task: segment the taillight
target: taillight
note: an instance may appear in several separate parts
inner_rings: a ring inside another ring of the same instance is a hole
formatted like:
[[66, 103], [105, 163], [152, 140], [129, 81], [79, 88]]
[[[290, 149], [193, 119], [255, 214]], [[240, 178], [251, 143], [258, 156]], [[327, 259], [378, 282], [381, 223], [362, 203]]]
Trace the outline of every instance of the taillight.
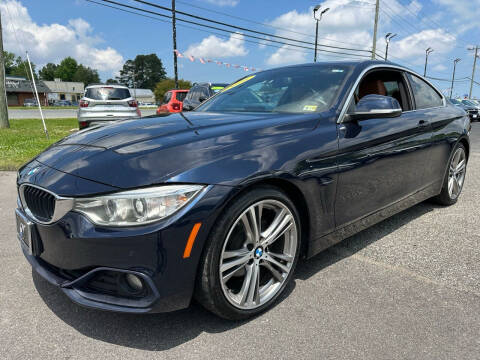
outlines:
[[82, 129], [87, 127], [88, 123], [86, 121], [82, 121], [80, 122], [79, 123], [79, 129]]
[[175, 110], [180, 110], [180, 104], [178, 103], [173, 103], [172, 105], [172, 109]]
[[89, 103], [87, 100], [80, 100], [79, 105], [81, 107], [88, 107]]
[[129, 100], [128, 103], [129, 106], [132, 107], [137, 107], [138, 105], [136, 100]]

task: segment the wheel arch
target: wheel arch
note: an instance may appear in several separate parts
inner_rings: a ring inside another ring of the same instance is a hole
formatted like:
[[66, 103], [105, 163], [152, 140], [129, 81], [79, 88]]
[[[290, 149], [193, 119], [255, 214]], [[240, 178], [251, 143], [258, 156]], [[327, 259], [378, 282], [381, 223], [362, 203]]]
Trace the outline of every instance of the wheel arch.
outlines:
[[284, 192], [289, 197], [296, 207], [299, 214], [301, 230], [301, 251], [300, 256], [305, 257], [308, 252], [309, 241], [310, 237], [310, 215], [308, 205], [305, 196], [298, 186], [291, 181], [283, 178], [273, 177], [271, 178], [266, 178], [257, 180], [244, 185], [235, 195], [235, 196], [228, 200], [228, 203], [230, 203], [243, 194], [255, 188], [262, 186], [270, 186], [275, 187]]
[[466, 137], [463, 137], [457, 142], [463, 145], [465, 147], [467, 160], [469, 159], [470, 150], [470, 146], [469, 142]]

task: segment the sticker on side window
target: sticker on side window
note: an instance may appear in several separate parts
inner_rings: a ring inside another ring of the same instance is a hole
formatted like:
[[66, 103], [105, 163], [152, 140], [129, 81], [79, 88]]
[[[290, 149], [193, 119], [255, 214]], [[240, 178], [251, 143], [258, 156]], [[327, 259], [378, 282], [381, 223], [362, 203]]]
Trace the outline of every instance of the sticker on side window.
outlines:
[[251, 75], [251, 76], [246, 77], [226, 87], [221, 91], [224, 92], [233, 88], [246, 82], [255, 77], [255, 75]]

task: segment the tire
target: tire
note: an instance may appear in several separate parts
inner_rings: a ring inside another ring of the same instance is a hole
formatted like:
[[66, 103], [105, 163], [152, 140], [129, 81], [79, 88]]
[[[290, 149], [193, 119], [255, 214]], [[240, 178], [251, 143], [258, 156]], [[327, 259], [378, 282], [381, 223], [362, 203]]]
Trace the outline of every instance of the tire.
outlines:
[[[261, 186], [248, 191], [237, 198], [223, 211], [213, 228], [206, 243], [199, 266], [195, 291], [195, 299], [205, 308], [223, 318], [231, 320], [242, 320], [259, 314], [272, 306], [278, 299], [291, 279], [299, 256], [301, 245], [301, 222], [296, 207], [284, 192], [273, 186]], [[254, 230], [259, 217], [261, 231]], [[279, 229], [280, 236], [274, 240], [275, 229]], [[274, 227], [276, 218], [280, 225]], [[238, 265], [232, 266], [232, 263], [238, 261]], [[253, 229], [250, 233], [247, 228]]]
[[[432, 199], [440, 205], [449, 206], [455, 204], [459, 197], [463, 188], [466, 172], [467, 163], [466, 150], [464, 144], [458, 143], [455, 147], [449, 160], [447, 169], [440, 194]], [[460, 165], [463, 160], [463, 169], [459, 171], [461, 169]]]

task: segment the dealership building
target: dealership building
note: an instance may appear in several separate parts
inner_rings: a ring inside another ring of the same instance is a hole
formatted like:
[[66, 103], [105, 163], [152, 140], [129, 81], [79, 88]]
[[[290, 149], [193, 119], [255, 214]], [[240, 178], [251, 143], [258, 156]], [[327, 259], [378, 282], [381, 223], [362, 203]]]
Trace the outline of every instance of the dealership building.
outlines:
[[[7, 100], [8, 106], [23, 106], [25, 99], [35, 99], [35, 93], [34, 95], [33, 85], [30, 81], [23, 77], [10, 76], [6, 76], [5, 81]], [[36, 84], [38, 93], [41, 105], [47, 106], [47, 95], [50, 91], [43, 81], [38, 81], [37, 79]]]
[[84, 86], [83, 82], [73, 82], [63, 81], [60, 79], [56, 79], [53, 81], [43, 81], [48, 88], [49, 92], [47, 96], [49, 103], [53, 103], [60, 100], [65, 100], [73, 102], [77, 102], [83, 97], [84, 91]]

